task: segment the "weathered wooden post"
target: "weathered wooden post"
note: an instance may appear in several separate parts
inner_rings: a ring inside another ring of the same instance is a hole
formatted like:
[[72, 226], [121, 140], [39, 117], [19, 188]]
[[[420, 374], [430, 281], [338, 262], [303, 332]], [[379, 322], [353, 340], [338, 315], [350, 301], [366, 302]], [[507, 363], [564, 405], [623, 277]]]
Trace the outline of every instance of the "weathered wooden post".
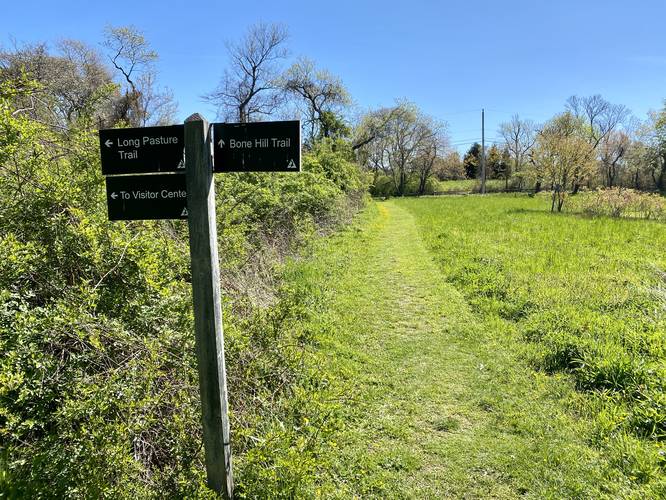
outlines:
[[[109, 220], [188, 219], [197, 360], [202, 411], [203, 435], [208, 486], [228, 499], [233, 498], [233, 482], [228, 411], [215, 207], [214, 172], [299, 172], [301, 156], [300, 121], [263, 122], [240, 124], [214, 124], [211, 128], [203, 117], [195, 113], [185, 120], [184, 125], [100, 130], [99, 135], [102, 172], [105, 176]], [[185, 175], [183, 175], [183, 142], [185, 159]], [[211, 140], [211, 132], [215, 134], [215, 146]]]
[[185, 119], [184, 131], [186, 170], [187, 205], [193, 294], [196, 348], [203, 419], [203, 434], [208, 486], [228, 499], [233, 498], [233, 484], [225, 364], [224, 346], [217, 241], [214, 188], [210, 129], [207, 121], [197, 113]]

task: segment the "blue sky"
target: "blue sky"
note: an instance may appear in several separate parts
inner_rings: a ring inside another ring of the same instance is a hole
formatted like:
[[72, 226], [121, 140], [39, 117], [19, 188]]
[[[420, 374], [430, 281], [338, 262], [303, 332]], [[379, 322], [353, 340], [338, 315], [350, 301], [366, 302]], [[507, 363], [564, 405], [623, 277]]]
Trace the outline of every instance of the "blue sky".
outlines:
[[160, 81], [174, 91], [182, 118], [197, 110], [212, 119], [215, 113], [199, 97], [214, 88], [226, 64], [225, 41], [237, 39], [251, 23], [260, 21], [285, 23], [290, 33], [289, 46], [293, 56], [306, 55], [342, 78], [360, 110], [391, 104], [395, 98], [407, 98], [435, 117], [448, 122], [452, 143], [465, 150], [468, 142], [480, 137], [480, 108], [486, 107], [486, 136], [491, 140], [497, 136], [497, 125], [515, 113], [541, 122], [563, 109], [567, 96], [599, 93], [612, 102], [625, 104], [641, 119], [649, 109], [660, 108], [666, 95], [666, 46], [663, 33], [666, 5], [664, 0], [619, 1], [615, 0], [505, 1], [346, 1], [325, 2], [279, 1], [135, 1], [118, 0], [98, 2], [68, 0], [20, 2], [3, 0], [0, 18], [0, 45], [10, 47], [12, 38], [20, 42], [54, 42], [62, 38], [74, 38], [98, 45], [105, 25], [134, 25], [142, 30], [160, 55], [159, 67]]

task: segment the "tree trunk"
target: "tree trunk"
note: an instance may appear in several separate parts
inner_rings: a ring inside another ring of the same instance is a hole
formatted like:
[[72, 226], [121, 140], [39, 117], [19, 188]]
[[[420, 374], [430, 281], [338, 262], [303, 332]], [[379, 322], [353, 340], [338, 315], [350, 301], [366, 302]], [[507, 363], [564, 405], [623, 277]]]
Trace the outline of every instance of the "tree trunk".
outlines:
[[426, 188], [427, 177], [421, 176], [419, 180], [419, 187], [417, 195], [420, 196], [424, 194], [425, 194], [425, 186]]
[[402, 170], [399, 174], [399, 179], [397, 196], [404, 196], [405, 190], [405, 186], [406, 182], [405, 175], [403, 171]]
[[555, 189], [552, 194], [551, 207], [551, 213], [555, 211], [555, 207], [556, 195]]

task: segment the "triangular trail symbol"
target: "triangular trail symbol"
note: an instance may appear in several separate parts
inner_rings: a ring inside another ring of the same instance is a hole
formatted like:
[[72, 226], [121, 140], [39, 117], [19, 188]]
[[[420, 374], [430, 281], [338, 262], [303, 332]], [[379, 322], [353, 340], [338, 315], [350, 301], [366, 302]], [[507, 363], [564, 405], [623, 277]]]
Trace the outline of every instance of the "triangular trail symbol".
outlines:
[[181, 213], [181, 216], [188, 216], [188, 211], [186, 206]]
[[290, 159], [289, 164], [288, 162], [287, 168], [293, 169], [297, 168], [297, 167], [293, 159]]
[[181, 159], [177, 166], [178, 169], [182, 169], [185, 168], [185, 164], [184, 159]]

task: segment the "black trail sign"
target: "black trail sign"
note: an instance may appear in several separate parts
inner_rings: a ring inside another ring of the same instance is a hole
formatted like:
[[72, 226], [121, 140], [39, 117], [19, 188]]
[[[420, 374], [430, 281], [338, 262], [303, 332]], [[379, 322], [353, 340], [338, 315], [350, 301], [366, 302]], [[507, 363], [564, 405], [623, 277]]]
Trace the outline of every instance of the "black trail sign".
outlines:
[[300, 172], [301, 133], [300, 120], [290, 121], [240, 123], [213, 123], [214, 172]]
[[106, 182], [107, 200], [109, 220], [187, 219], [187, 200], [185, 175], [179, 174], [161, 174], [159, 175], [146, 175], [107, 177]]
[[157, 172], [183, 172], [185, 167], [184, 160], [184, 138], [183, 125], [172, 125], [170, 126], [137, 128], [125, 129], [108, 129], [99, 131], [102, 171], [104, 175]]

